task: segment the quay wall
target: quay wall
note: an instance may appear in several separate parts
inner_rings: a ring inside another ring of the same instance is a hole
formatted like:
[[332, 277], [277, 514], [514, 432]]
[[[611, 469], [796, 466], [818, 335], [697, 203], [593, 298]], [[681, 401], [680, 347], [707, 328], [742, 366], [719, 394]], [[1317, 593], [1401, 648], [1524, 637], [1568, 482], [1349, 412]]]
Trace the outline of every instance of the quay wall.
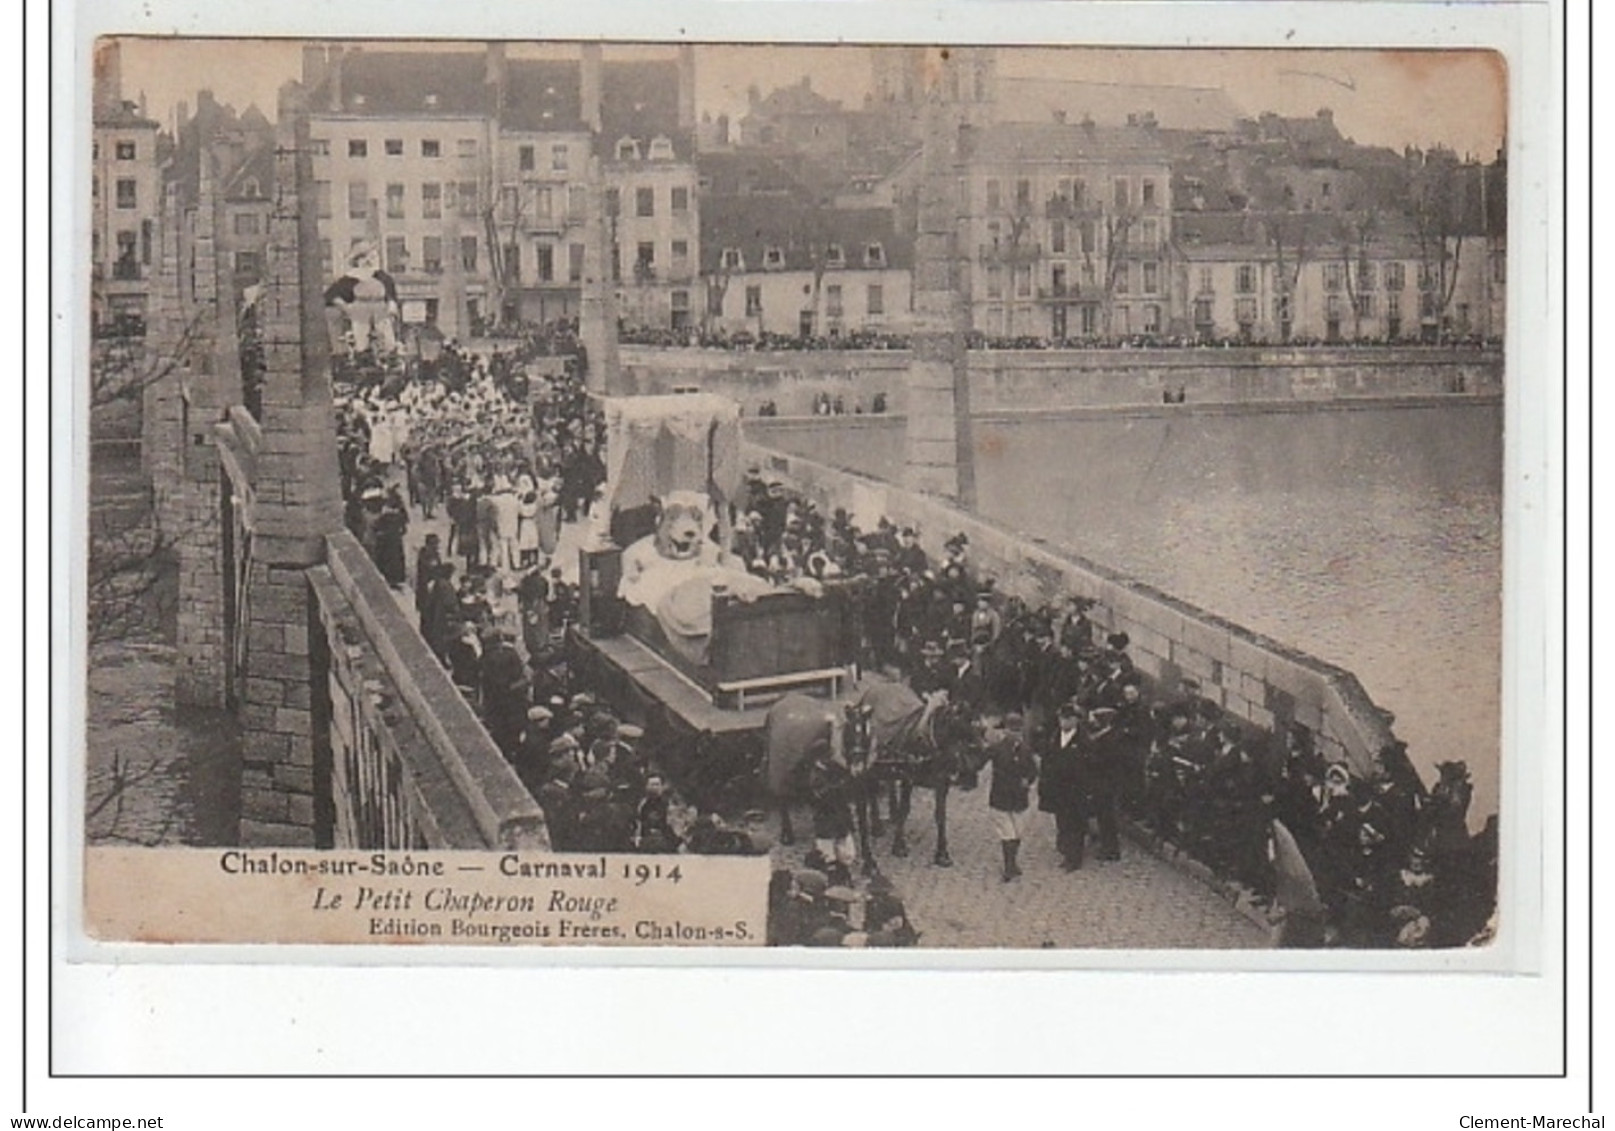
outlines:
[[[972, 350], [970, 402], [975, 413], [1149, 404], [1161, 404], [1163, 391], [1183, 391], [1186, 403], [1312, 402], [1369, 397], [1496, 394], [1502, 389], [1502, 352], [1494, 349], [1408, 346], [1404, 347], [1264, 347], [1060, 350]], [[906, 412], [907, 350], [743, 351], [622, 345], [620, 349], [623, 394], [660, 394], [686, 390], [717, 393], [737, 400], [749, 418], [767, 401], [773, 401], [781, 415], [808, 415], [820, 393], [842, 397], [849, 414], [858, 403], [868, 412], [876, 393], [885, 392], [888, 413]]]
[[1298, 723], [1308, 727], [1325, 759], [1345, 762], [1361, 775], [1373, 771], [1380, 748], [1395, 739], [1387, 722], [1352, 673], [1251, 631], [1121, 573], [1049, 544], [1046, 540], [962, 511], [945, 499], [919, 494], [747, 440], [744, 458], [779, 473], [823, 508], [845, 507], [858, 523], [869, 528], [881, 514], [901, 525], [915, 525], [926, 552], [940, 557], [944, 540], [958, 531], [969, 536], [971, 561], [996, 579], [1000, 591], [1037, 604], [1079, 595], [1097, 603], [1089, 615], [1101, 633], [1127, 632], [1135, 664], [1165, 693], [1171, 694], [1185, 675], [1199, 679], [1203, 694], [1252, 726], [1270, 730]]

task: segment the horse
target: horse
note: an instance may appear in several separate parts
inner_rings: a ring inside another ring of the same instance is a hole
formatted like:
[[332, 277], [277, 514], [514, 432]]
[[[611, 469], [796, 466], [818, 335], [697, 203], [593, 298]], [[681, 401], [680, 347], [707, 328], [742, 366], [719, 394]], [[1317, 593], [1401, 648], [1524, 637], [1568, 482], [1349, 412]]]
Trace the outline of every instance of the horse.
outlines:
[[763, 787], [766, 793], [778, 804], [781, 817], [781, 844], [792, 845], [796, 838], [791, 816], [791, 804], [807, 796], [808, 753], [821, 741], [828, 741], [834, 757], [850, 768], [860, 786], [852, 797], [865, 870], [874, 870], [870, 837], [882, 835], [881, 820], [866, 778], [870, 746], [870, 712], [853, 703], [838, 708], [835, 704], [794, 692], [786, 694], [769, 707], [764, 723]]
[[893, 857], [907, 857], [906, 824], [915, 787], [933, 791], [936, 841], [932, 864], [942, 867], [952, 866], [947, 841], [947, 799], [954, 785], [972, 789], [984, 761], [983, 748], [974, 721], [963, 706], [950, 702], [944, 690], [921, 696], [904, 684], [891, 682], [870, 684], [853, 706], [869, 718], [869, 762], [866, 795], [872, 797], [881, 782], [895, 782], [898, 798], [892, 817], [894, 828], [891, 850]]

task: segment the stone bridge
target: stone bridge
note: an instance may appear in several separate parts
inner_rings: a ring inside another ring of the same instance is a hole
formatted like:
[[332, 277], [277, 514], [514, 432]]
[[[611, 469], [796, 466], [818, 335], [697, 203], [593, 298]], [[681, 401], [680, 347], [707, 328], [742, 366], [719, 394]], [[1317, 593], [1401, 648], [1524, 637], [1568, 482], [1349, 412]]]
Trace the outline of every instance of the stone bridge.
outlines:
[[[194, 224], [182, 223], [180, 201], [168, 199], [151, 335], [176, 361], [172, 372], [146, 390], [143, 443], [154, 483], [158, 521], [177, 547], [180, 571], [177, 701], [229, 708], [240, 720], [243, 736], [242, 843], [375, 848], [543, 848], [549, 845], [542, 812], [437, 662], [369, 558], [344, 526], [306, 121], [288, 87], [279, 116], [275, 207], [271, 218], [267, 282], [257, 304], [264, 354], [249, 412], [225, 268], [184, 276], [181, 262], [215, 263], [211, 233], [224, 215], [205, 172]], [[1225, 708], [1263, 729], [1298, 722], [1313, 731], [1327, 754], [1367, 770], [1391, 732], [1353, 677], [1095, 565], [1065, 557], [928, 495], [874, 483], [763, 448], [753, 452], [826, 504], [863, 512], [876, 499], [884, 514], [931, 532], [967, 530], [975, 553], [1016, 594], [1038, 599], [1071, 592], [1095, 599], [1099, 625], [1128, 631], [1145, 672], [1170, 686], [1182, 673], [1198, 676]]]
[[[247, 408], [236, 326], [223, 260], [211, 252], [222, 209], [204, 161], [201, 190], [193, 205], [169, 196], [151, 334], [176, 365], [145, 391], [143, 450], [148, 453], [159, 527], [176, 548], [180, 574], [176, 699], [181, 704], [228, 707], [241, 720], [244, 747], [240, 839], [246, 845], [437, 849], [547, 848], [542, 812], [407, 619], [368, 555], [344, 527], [305, 120], [297, 111], [294, 88], [284, 93], [277, 141], [277, 198], [271, 220], [268, 281], [257, 303], [264, 345], [261, 395]], [[180, 272], [193, 253], [198, 264], [222, 263], [218, 271]]]

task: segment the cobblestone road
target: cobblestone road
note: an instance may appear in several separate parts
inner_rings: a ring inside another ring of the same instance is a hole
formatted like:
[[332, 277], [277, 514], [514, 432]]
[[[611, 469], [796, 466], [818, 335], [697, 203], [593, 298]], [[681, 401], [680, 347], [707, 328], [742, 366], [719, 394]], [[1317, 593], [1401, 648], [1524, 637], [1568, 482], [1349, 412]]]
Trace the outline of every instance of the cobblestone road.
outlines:
[[[1068, 874], [1059, 867], [1052, 816], [1037, 813], [1019, 855], [1024, 877], [1009, 884], [1001, 881], [1001, 853], [988, 816], [986, 776], [981, 786], [969, 793], [952, 792], [949, 799], [949, 845], [954, 865], [943, 869], [930, 863], [935, 836], [930, 793], [917, 791], [908, 827], [911, 855], [901, 860], [889, 856], [889, 834], [877, 848], [879, 864], [901, 893], [924, 947], [971, 948], [1261, 948], [1269, 945], [1268, 937], [1213, 890], [1124, 839], [1120, 862], [1086, 861], [1082, 870]], [[811, 843], [774, 851], [795, 866]], [[809, 825], [806, 817], [797, 821], [799, 835]]]

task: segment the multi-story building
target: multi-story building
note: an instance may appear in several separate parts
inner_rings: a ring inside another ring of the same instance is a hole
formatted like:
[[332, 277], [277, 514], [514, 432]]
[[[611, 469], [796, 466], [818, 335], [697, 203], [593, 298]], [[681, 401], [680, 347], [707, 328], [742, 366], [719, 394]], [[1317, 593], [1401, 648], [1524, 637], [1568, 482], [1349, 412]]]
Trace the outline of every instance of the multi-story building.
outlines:
[[1308, 248], [1271, 238], [1230, 242], [1187, 242], [1179, 245], [1177, 263], [1180, 324], [1200, 341], [1247, 341], [1264, 343], [1382, 341], [1424, 342], [1497, 336], [1503, 332], [1493, 297], [1493, 262], [1484, 240], [1451, 238], [1439, 243], [1422, 242], [1403, 224], [1385, 224], [1386, 230], [1370, 233], [1349, 219]]
[[700, 205], [694, 148], [693, 55], [686, 47], [677, 60], [606, 63], [600, 102], [601, 165], [607, 193], [607, 218], [620, 316], [626, 324], [675, 328], [688, 328], [699, 315]]
[[393, 275], [406, 323], [439, 323], [448, 334], [465, 334], [497, 292], [485, 233], [495, 188], [493, 106], [486, 59], [476, 52], [370, 53], [333, 46], [304, 48], [304, 83], [312, 92], [309, 129], [322, 265], [329, 278], [366, 259]]
[[248, 290], [263, 283], [266, 277], [269, 222], [273, 208], [275, 164], [272, 126], [265, 138], [243, 154], [229, 154], [233, 159], [222, 177], [222, 216], [215, 246], [227, 265], [232, 286], [232, 297], [238, 302]]
[[138, 104], [122, 99], [121, 63], [117, 41], [109, 40], [97, 48], [92, 124], [91, 185], [92, 332], [143, 333], [148, 312], [161, 206], [157, 123], [145, 116]]
[[906, 332], [912, 307], [913, 233], [898, 227], [892, 208], [832, 208], [816, 203], [811, 194], [768, 157], [728, 154], [701, 156], [702, 183], [709, 186], [702, 208], [702, 327], [715, 331], [837, 337], [860, 331]]
[[1001, 123], [966, 137], [964, 161], [966, 221], [963, 226], [973, 324], [978, 331], [995, 336], [1031, 336], [1060, 339], [1163, 333], [1171, 300], [1169, 257], [1172, 235], [1171, 179], [1166, 150], [1149, 126], [1110, 127], [1056, 121], [1048, 123]]
[[[450, 335], [467, 335], [492, 322], [537, 322], [575, 316], [580, 310], [590, 227], [617, 200], [618, 282], [625, 311], [650, 313], [667, 325], [681, 296], [688, 311], [690, 266], [697, 262], [693, 151], [693, 70], [687, 50], [677, 62], [601, 62], [596, 51], [576, 60], [508, 58], [503, 46], [496, 43], [481, 51], [375, 52], [309, 46], [304, 53], [304, 82], [313, 93], [310, 125], [322, 250], [330, 274], [339, 274], [358, 257], [372, 256], [396, 281], [405, 325], [433, 323]], [[638, 212], [648, 192], [651, 214]]]
[[547, 60], [511, 60], [504, 64], [506, 90], [501, 102], [494, 154], [498, 191], [491, 227], [483, 236], [497, 256], [502, 280], [502, 319], [541, 322], [577, 316], [580, 310], [591, 187], [592, 131], [584, 111], [577, 63]]

